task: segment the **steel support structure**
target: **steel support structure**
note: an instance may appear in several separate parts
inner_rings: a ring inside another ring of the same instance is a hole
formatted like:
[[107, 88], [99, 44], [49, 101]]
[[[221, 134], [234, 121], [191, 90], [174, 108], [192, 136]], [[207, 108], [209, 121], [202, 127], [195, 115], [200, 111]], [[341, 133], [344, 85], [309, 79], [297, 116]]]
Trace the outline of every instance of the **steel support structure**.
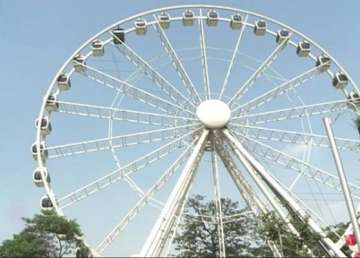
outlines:
[[331, 124], [332, 122], [330, 117], [325, 117], [323, 119], [326, 131], [334, 159], [338, 173], [341, 186], [347, 208], [356, 238], [357, 247], [360, 251], [360, 232], [359, 225], [357, 220], [356, 213], [354, 205], [346, 176], [344, 170], [342, 162], [337, 146], [335, 139], [333, 130]]
[[170, 235], [178, 217], [180, 217], [182, 208], [191, 187], [198, 163], [202, 155], [209, 132], [207, 129], [204, 129], [189, 158], [182, 172], [161, 213], [153, 228], [140, 253], [140, 257], [152, 257], [167, 256], [163, 252], [164, 248], [169, 236]]
[[328, 250], [331, 250], [331, 255], [337, 257], [346, 257], [344, 253], [340, 250], [332, 240], [327, 237], [325, 233], [321, 228], [307, 213], [298, 203], [291, 195], [288, 191], [281, 186], [279, 182], [274, 179], [256, 159], [252, 156], [234, 136], [226, 129], [223, 130], [224, 135], [228, 141], [233, 147], [236, 151], [236, 153], [240, 159], [244, 159], [253, 167], [256, 172], [267, 185], [274, 191], [275, 191], [277, 196], [281, 196], [287, 203], [294, 213], [303, 221], [307, 223], [314, 232], [320, 235], [322, 244], [325, 245]]
[[223, 219], [222, 208], [221, 197], [220, 188], [219, 175], [217, 157], [215, 152], [213, 150], [212, 155], [212, 161], [214, 189], [215, 195], [215, 203], [217, 216], [216, 217], [216, 222], [218, 225], [218, 230], [217, 234], [218, 234], [219, 253], [219, 257], [224, 258], [222, 257], [226, 257], [225, 242], [225, 238], [223, 224]]
[[[217, 145], [221, 147], [216, 147], [216, 151], [220, 157], [224, 165], [228, 171], [232, 179], [243, 199], [246, 203], [249, 208], [256, 216], [263, 215], [268, 213], [268, 209], [266, 207], [265, 203], [259, 198], [256, 195], [253, 191], [243, 175], [237, 168], [228, 151], [221, 145]], [[275, 257], [283, 257], [279, 249], [273, 241], [267, 240], [266, 242]], [[223, 141], [219, 141], [219, 143], [223, 144]]]

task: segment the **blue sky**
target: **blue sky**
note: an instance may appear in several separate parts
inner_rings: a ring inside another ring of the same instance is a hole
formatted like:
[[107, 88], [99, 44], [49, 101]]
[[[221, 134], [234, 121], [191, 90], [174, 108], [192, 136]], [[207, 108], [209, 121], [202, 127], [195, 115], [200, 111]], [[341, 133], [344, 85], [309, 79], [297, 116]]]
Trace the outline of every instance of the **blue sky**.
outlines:
[[35, 164], [30, 154], [30, 146], [35, 138], [34, 118], [38, 115], [42, 99], [52, 78], [63, 63], [75, 49], [92, 35], [114, 22], [137, 12], [168, 5], [191, 3], [202, 3], [226, 5], [257, 12], [277, 19], [305, 33], [325, 48], [343, 65], [356, 81], [360, 83], [360, 46], [360, 22], [359, 17], [360, 3], [356, 0], [337, 1], [319, 0], [313, 1], [309, 0], [301, 1], [274, 0], [262, 1], [258, 0], [216, 1], [166, 1], [162, 0], [152, 1], [82, 1], [40, 1], [0, 0], [0, 24], [1, 78], [0, 87], [2, 99], [0, 103], [1, 116], [0, 129], [0, 159], [2, 167], [0, 186], [0, 241], [8, 237], [22, 228], [21, 217], [28, 217], [38, 211], [40, 192], [33, 185], [31, 177]]

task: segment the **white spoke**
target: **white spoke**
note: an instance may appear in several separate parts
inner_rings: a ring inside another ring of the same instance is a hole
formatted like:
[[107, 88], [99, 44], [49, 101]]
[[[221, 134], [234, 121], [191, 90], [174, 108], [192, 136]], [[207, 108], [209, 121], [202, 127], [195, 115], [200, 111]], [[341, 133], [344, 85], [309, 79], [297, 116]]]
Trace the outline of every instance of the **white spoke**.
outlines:
[[162, 27], [160, 26], [156, 16], [154, 15], [155, 20], [157, 20], [156, 24], [155, 22], [155, 27], [160, 36], [161, 41], [162, 45], [165, 49], [165, 50], [171, 59], [173, 64], [179, 75], [188, 93], [193, 99], [194, 102], [197, 103], [201, 102], [201, 99], [194, 85], [186, 71], [176, 52], [166, 34]]
[[194, 132], [190, 132], [168, 143], [149, 153], [122, 167], [117, 169], [98, 179], [63, 197], [58, 200], [59, 204], [63, 208], [73, 204], [115, 183], [124, 178], [124, 176], [129, 175], [138, 171], [144, 168], [155, 161], [160, 160], [166, 157], [166, 156], [184, 146], [184, 140], [192, 140], [192, 136]]
[[219, 251], [219, 257], [226, 257], [225, 242], [224, 230], [223, 225], [223, 216], [222, 211], [221, 196], [219, 180], [219, 175], [217, 158], [214, 151], [212, 153], [212, 159], [213, 179], [215, 196], [216, 216], [216, 222], [218, 226], [218, 230], [217, 235], [218, 233]]
[[334, 101], [315, 104], [294, 107], [290, 108], [271, 111], [261, 113], [257, 113], [249, 114], [232, 118], [232, 120], [237, 122], [250, 124], [250, 125], [266, 123], [292, 119], [296, 119], [307, 116], [319, 115], [324, 114], [347, 111], [352, 109], [346, 100], [342, 100], [340, 101]]
[[[268, 145], [247, 137], [245, 135], [237, 133], [246, 143], [246, 147], [249, 152], [256, 154], [274, 163], [276, 163], [284, 167], [300, 173], [325, 185], [336, 190], [337, 191], [341, 191], [341, 187], [340, 185], [339, 178], [333, 174], [312, 165], [293, 156], [278, 150]], [[354, 184], [350, 183], [349, 186], [355, 198], [360, 199], [360, 187]]]
[[[232, 126], [243, 129], [245, 130], [241, 133], [246, 133], [246, 136], [252, 138], [256, 139], [269, 140], [279, 142], [308, 145], [309, 144], [313, 146], [329, 148], [329, 142], [328, 138], [324, 135], [320, 135], [308, 133], [293, 131], [266, 128], [262, 127], [251, 126], [232, 124]], [[339, 149], [348, 150], [358, 152], [360, 151], [360, 140], [349, 139], [343, 138], [335, 138]]]
[[[145, 193], [144, 192], [134, 180], [128, 175], [126, 175], [125, 177], [124, 175], [124, 180], [129, 186], [133, 191], [135, 191], [140, 198], [144, 197]], [[149, 198], [150, 202], [151, 200], [150, 205], [157, 209], [161, 210], [164, 204], [156, 199], [151, 197]]]
[[255, 83], [258, 78], [266, 71], [268, 67], [270, 67], [272, 63], [276, 60], [280, 53], [285, 47], [287, 45], [287, 41], [285, 40], [280, 44], [275, 48], [275, 49], [263, 62], [258, 68], [249, 78], [239, 89], [230, 100], [228, 103], [231, 108], [239, 98], [240, 99]]
[[211, 94], [210, 90], [210, 86], [208, 70], [208, 62], [207, 58], [208, 58], [207, 54], [205, 37], [203, 19], [202, 15], [202, 11], [200, 8], [199, 13], [199, 20], [200, 38], [201, 58], [202, 63], [203, 75], [204, 89], [205, 97], [206, 99], [210, 99]]
[[118, 121], [124, 121], [133, 123], [153, 125], [170, 126], [174, 126], [178, 124], [193, 123], [197, 120], [193, 118], [179, 116], [162, 114], [158, 113], [145, 112], [133, 110], [102, 106], [86, 104], [70, 102], [60, 101], [56, 101], [59, 105], [58, 112], [74, 115], [81, 116], [96, 118], [106, 119], [110, 119]]
[[133, 98], [149, 105], [150, 106], [155, 107], [165, 112], [172, 114], [181, 113], [193, 115], [193, 113], [187, 109], [181, 106], [172, 103], [152, 94], [144, 90], [138, 88], [125, 81], [119, 79], [115, 77], [87, 65], [83, 65], [86, 67], [85, 71], [79, 73], [103, 85], [113, 89], [120, 92], [125, 95]]
[[242, 105], [236, 107], [233, 110], [234, 113], [243, 112], [247, 112], [251, 110], [261, 106], [275, 98], [285, 93], [298, 87], [314, 77], [321, 72], [321, 67], [314, 67], [303, 73], [291, 79], [272, 89], [257, 97]]
[[136, 133], [124, 135], [110, 137], [92, 140], [77, 142], [63, 145], [53, 146], [47, 147], [49, 158], [56, 158], [99, 151], [109, 150], [112, 148], [123, 148], [139, 144], [151, 143], [176, 138], [185, 133], [189, 131], [196, 124], [189, 124], [170, 128], [160, 129]]
[[[167, 80], [157, 71], [131, 48], [125, 43], [122, 43], [120, 46], [114, 45], [117, 50], [118, 50], [136, 66], [147, 76], [154, 82], [154, 84], [167, 94], [174, 102], [181, 106], [185, 107], [190, 105], [195, 108], [194, 103], [186, 97], [173, 85]], [[113, 33], [112, 36], [116, 37]]]
[[226, 89], [227, 83], [228, 85], [228, 80], [231, 73], [236, 56], [237, 56], [240, 44], [246, 25], [248, 19], [248, 15], [246, 15], [240, 31], [239, 36], [236, 43], [235, 47], [233, 51], [232, 57], [226, 73], [224, 81], [220, 92], [219, 99], [222, 99], [224, 93]]
[[197, 166], [202, 156], [209, 131], [204, 129], [191, 154], [180, 176], [167, 201], [165, 206], [144, 245], [140, 254], [141, 257], [157, 257], [161, 256], [172, 229], [175, 224], [178, 217], [181, 216], [182, 208], [190, 190], [196, 171]]
[[118, 236], [125, 228], [130, 222], [130, 221], [134, 219], [147, 204], [149, 199], [157, 193], [168, 181], [171, 177], [177, 170], [187, 159], [190, 154], [190, 147], [193, 145], [189, 145], [183, 153], [179, 157], [165, 172], [147, 192], [143, 196], [134, 206], [114, 228], [103, 240], [96, 248], [96, 252], [102, 253]]

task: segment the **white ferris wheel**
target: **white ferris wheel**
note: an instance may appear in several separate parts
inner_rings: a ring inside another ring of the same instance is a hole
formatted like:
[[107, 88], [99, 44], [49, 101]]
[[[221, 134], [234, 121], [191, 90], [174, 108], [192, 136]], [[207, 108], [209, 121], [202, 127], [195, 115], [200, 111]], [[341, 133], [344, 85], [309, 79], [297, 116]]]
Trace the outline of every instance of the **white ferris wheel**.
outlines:
[[[171, 244], [188, 198], [194, 191], [215, 197], [217, 214], [212, 220], [219, 225], [219, 255], [225, 257], [223, 225], [228, 218], [222, 215], [220, 197], [225, 196], [237, 197], [257, 216], [273, 210], [296, 234], [296, 227], [289, 222], [289, 213], [295, 214], [321, 236], [321, 244], [330, 256], [343, 256], [344, 236], [339, 236], [335, 242], [326, 236], [323, 229], [347, 215], [340, 181], [330, 151], [330, 143], [323, 126], [323, 116], [332, 118], [336, 142], [341, 153], [352, 196], [356, 203], [360, 197], [360, 187], [357, 183], [355, 171], [358, 167], [360, 115], [359, 89], [349, 75], [334, 58], [310, 38], [290, 27], [271, 18], [255, 13], [230, 7], [203, 5], [185, 5], [161, 8], [140, 13], [117, 22], [93, 36], [74, 52], [56, 74], [44, 98], [36, 124], [37, 132], [36, 140], [31, 149], [37, 164], [33, 177], [35, 184], [46, 189], [40, 205], [44, 209], [53, 209], [59, 214], [77, 218], [83, 229], [87, 242], [95, 255], [119, 254], [119, 250], [128, 250], [141, 256], [167, 256], [171, 248]], [[278, 246], [269, 240], [268, 244], [275, 256], [279, 255]], [[138, 249], [136, 253], [128, 245], [135, 242]], [[353, 230], [350, 225], [345, 234], [350, 234]]]

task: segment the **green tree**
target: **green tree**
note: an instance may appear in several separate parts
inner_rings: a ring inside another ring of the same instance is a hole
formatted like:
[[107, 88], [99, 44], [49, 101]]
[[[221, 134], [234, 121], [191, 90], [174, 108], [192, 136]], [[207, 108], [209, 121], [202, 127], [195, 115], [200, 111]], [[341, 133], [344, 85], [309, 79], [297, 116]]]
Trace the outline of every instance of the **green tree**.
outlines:
[[311, 230], [308, 225], [307, 220], [303, 221], [293, 216], [290, 221], [295, 227], [299, 234], [298, 236], [291, 232], [285, 222], [283, 222], [274, 212], [270, 212], [260, 217], [263, 222], [259, 227], [259, 232], [266, 237], [266, 239], [272, 240], [279, 247], [280, 251], [284, 257], [309, 257], [309, 248], [315, 257], [325, 257], [328, 255], [326, 253], [320, 245], [320, 235]]
[[[218, 223], [207, 223], [201, 219], [201, 215], [203, 218], [216, 217], [216, 207], [214, 201], [206, 202], [204, 196], [197, 195], [189, 199], [184, 213], [183, 220], [180, 224], [178, 233], [174, 240], [176, 255], [184, 257], [214, 257], [219, 256], [218, 235]], [[226, 256], [233, 257], [247, 257], [272, 256], [270, 249], [266, 246], [264, 241], [257, 232], [257, 225], [255, 216], [250, 213], [244, 214], [247, 210], [239, 208], [239, 204], [227, 198], [221, 198], [223, 217], [235, 216], [236, 220], [230, 221], [224, 224], [225, 246]]]
[[[350, 222], [345, 223], [343, 222], [342, 222], [334, 225], [332, 225], [327, 227], [325, 231], [327, 232], [327, 236], [332, 240], [335, 242], [340, 238], [338, 237], [343, 235], [350, 224]], [[351, 257], [352, 251], [345, 245], [344, 245], [341, 250], [349, 257]]]
[[0, 247], [0, 257], [56, 257], [73, 256], [88, 257], [90, 252], [81, 239], [82, 233], [78, 224], [73, 220], [67, 220], [66, 218], [59, 216], [53, 211], [42, 211], [42, 213], [36, 215], [32, 218], [24, 218], [25, 225], [25, 229], [18, 234], [14, 235], [12, 239], [5, 240]]

